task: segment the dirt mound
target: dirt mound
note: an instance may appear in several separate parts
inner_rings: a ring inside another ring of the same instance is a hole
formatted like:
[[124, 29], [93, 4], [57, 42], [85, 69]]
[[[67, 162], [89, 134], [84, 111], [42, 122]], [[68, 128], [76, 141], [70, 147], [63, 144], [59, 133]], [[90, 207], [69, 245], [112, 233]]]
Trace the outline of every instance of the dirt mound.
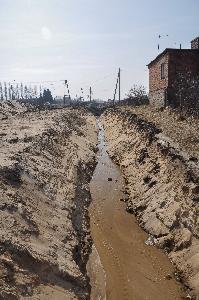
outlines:
[[95, 118], [85, 111], [69, 109], [35, 112], [28, 112], [26, 108], [16, 103], [1, 103], [0, 112], [7, 118], [2, 118], [0, 135], [1, 141], [0, 151], [1, 155], [0, 166], [0, 188], [1, 192], [0, 211], [0, 299], [42, 299], [88, 299], [90, 290], [89, 283], [86, 273], [85, 268], [92, 243], [89, 232], [88, 215], [87, 209], [90, 202], [90, 196], [88, 184], [95, 166], [95, 147], [97, 142], [95, 124]]
[[141, 106], [133, 107], [125, 106], [127, 107], [122, 107], [122, 111], [126, 112], [130, 112], [132, 114], [137, 115], [138, 118], [148, 123], [151, 122], [160, 130], [164, 133], [164, 135], [170, 138], [172, 142], [176, 144], [178, 149], [187, 153], [191, 156], [195, 157], [195, 160], [199, 158], [199, 124], [198, 119], [191, 115], [181, 116], [178, 111], [176, 111], [168, 107], [164, 110], [148, 105], [146, 106]]

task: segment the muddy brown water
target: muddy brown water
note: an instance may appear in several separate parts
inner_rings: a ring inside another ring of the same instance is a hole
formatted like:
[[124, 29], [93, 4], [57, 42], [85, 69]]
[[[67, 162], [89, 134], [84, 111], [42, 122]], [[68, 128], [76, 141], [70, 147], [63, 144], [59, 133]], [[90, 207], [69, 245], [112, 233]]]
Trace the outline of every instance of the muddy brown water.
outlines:
[[160, 250], [152, 246], [147, 246], [145, 242], [148, 236], [138, 225], [134, 216], [125, 211], [125, 204], [119, 200], [124, 198], [124, 182], [119, 167], [115, 165], [108, 155], [104, 135], [104, 131], [99, 120], [99, 151], [98, 164], [94, 173], [90, 186], [92, 201], [90, 208], [91, 234], [94, 242], [92, 254], [88, 266], [88, 272], [90, 277], [92, 289], [91, 296], [91, 300], [155, 300], [167, 300], [182, 299], [184, 295], [182, 288], [178, 282], [174, 279], [174, 270], [170, 262], [164, 253]]

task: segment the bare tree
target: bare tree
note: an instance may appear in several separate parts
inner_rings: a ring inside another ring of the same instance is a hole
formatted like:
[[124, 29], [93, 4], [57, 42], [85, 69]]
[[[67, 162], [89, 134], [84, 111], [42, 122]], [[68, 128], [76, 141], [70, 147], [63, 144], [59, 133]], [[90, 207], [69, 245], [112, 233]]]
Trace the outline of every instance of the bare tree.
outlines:
[[9, 100], [12, 100], [12, 94], [11, 85], [9, 81], [8, 86], [8, 94]]
[[132, 87], [127, 95], [126, 102], [131, 105], [140, 105], [147, 104], [149, 103], [145, 87], [141, 85], [133, 85], [133, 87]]
[[28, 89], [26, 85], [25, 84], [24, 91], [24, 95], [25, 99], [28, 99]]
[[37, 98], [38, 94], [37, 86], [35, 85], [33, 90], [34, 98]]
[[34, 97], [34, 90], [31, 85], [29, 85], [28, 90], [28, 99], [33, 99]]
[[20, 96], [19, 90], [19, 86], [17, 82], [15, 91], [16, 99], [19, 100]]
[[10, 88], [11, 100], [15, 100], [14, 88], [12, 84], [11, 83]]
[[8, 95], [7, 84], [8, 83], [4, 82], [4, 90], [5, 100], [9, 99], [8, 98]]
[[20, 85], [20, 95], [21, 99], [24, 99], [24, 90], [22, 82]]
[[0, 99], [3, 100], [4, 100], [4, 97], [2, 84], [0, 81]]
[[40, 90], [40, 97], [42, 97], [43, 92], [41, 84], [39, 88]]

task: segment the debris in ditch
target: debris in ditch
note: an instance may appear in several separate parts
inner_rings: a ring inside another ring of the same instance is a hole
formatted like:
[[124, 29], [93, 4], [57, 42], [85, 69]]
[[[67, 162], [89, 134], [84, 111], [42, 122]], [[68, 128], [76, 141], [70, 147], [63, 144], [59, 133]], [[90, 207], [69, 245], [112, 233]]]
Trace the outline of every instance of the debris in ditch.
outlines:
[[128, 194], [124, 194], [124, 196], [119, 200], [126, 203], [129, 199], [129, 195]]
[[165, 277], [165, 279], [170, 280], [173, 278], [171, 274], [167, 274]]
[[145, 244], [149, 246], [153, 246], [157, 244], [157, 240], [154, 236], [150, 235], [149, 236], [148, 238], [145, 242]]

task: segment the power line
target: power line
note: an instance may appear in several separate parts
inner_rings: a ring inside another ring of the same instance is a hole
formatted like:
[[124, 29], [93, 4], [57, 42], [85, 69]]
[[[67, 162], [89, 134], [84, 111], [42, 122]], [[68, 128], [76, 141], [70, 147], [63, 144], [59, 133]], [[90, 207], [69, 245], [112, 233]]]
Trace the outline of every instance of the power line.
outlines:
[[[51, 80], [31, 81], [23, 81], [23, 83], [25, 86], [30, 85], [36, 85], [41, 90], [42, 88], [42, 90], [50, 86], [50, 90], [52, 88], [55, 92], [60, 85], [64, 87], [65, 85], [66, 87], [68, 95], [71, 100], [71, 94], [69, 88], [68, 81], [63, 79], [59, 79], [61, 80]], [[92, 101], [92, 96], [93, 94], [91, 86], [95, 85], [97, 83], [107, 79], [108, 78], [113, 76], [113, 73], [110, 73], [106, 75], [93, 81], [92, 84], [87, 85], [85, 81], [84, 85], [83, 83], [79, 83], [80, 85], [89, 90], [88, 95], [89, 100]], [[119, 69], [116, 86], [114, 94], [114, 102], [115, 100], [116, 95], [119, 85], [119, 102], [120, 100], [120, 84], [121, 79], [120, 74], [120, 69]], [[15, 80], [8, 82], [13, 86], [17, 86], [18, 83], [17, 82], [16, 80]], [[85, 100], [84, 99], [84, 91], [82, 87], [81, 89], [81, 99]], [[19, 82], [21, 82], [22, 81], [18, 81]]]
[[[110, 77], [114, 76], [114, 75], [113, 71], [112, 73], [110, 73], [107, 75], [93, 81], [92, 80], [92, 85], [93, 85], [98, 82], [102, 81], [107, 78]], [[80, 82], [81, 85], [85, 85], [84, 86], [89, 88], [91, 84], [89, 85], [88, 86], [87, 82], [83, 81], [85, 82]]]

